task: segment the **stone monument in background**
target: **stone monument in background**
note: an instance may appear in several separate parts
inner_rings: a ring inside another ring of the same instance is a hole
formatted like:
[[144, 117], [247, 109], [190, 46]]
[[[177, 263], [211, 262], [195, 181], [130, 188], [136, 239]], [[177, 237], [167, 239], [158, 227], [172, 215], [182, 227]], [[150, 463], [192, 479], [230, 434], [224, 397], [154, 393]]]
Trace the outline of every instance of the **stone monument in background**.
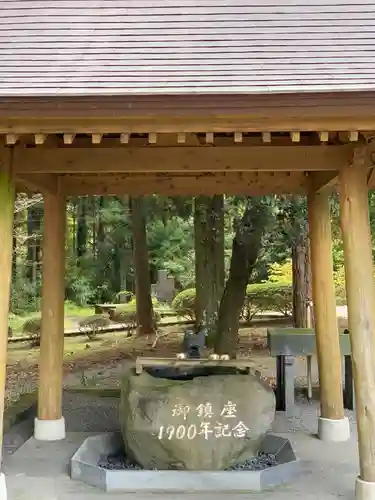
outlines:
[[173, 277], [168, 276], [168, 272], [165, 270], [159, 270], [158, 273], [157, 283], [151, 285], [151, 291], [153, 296], [156, 297], [159, 302], [170, 302], [173, 300], [175, 293], [175, 282]]

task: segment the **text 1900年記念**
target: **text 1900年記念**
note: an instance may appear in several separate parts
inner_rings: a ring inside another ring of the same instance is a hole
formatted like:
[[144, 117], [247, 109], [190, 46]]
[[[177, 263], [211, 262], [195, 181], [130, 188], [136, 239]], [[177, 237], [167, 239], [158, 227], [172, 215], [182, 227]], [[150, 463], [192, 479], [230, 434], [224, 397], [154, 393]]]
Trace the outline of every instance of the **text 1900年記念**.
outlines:
[[[241, 421], [237, 421], [237, 411], [236, 404], [229, 400], [219, 412], [215, 414], [213, 406], [210, 402], [201, 403], [193, 409], [189, 405], [177, 404], [172, 408], [172, 415], [176, 420], [181, 419], [180, 423], [177, 422], [169, 425], [159, 427], [158, 439], [193, 439], [198, 436], [202, 436], [206, 440], [212, 437], [216, 438], [229, 437], [233, 437], [239, 439], [246, 437], [249, 428]], [[194, 415], [202, 420], [198, 423], [189, 423], [189, 417]]]

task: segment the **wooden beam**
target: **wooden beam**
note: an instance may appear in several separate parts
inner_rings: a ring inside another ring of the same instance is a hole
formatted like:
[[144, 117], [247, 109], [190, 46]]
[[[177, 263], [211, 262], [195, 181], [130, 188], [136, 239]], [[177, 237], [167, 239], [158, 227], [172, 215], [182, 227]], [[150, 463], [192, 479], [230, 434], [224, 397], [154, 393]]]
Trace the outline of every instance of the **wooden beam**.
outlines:
[[[309, 189], [313, 192], [319, 192], [330, 187], [334, 189], [337, 183], [338, 171], [328, 171], [324, 172], [309, 172], [308, 175]], [[343, 169], [345, 166], [343, 164]]]
[[[222, 98], [208, 105], [197, 105], [196, 100], [209, 98], [205, 96], [190, 97], [182, 106], [177, 103], [170, 105], [166, 100], [156, 105], [149, 99], [133, 106], [120, 100], [109, 108], [106, 99], [88, 98], [85, 104], [81, 101], [74, 104], [63, 98], [57, 99], [47, 99], [42, 103], [36, 99], [28, 107], [24, 100], [9, 103], [3, 102], [0, 124], [0, 133], [31, 134], [37, 133], [118, 134], [125, 130], [131, 133], [169, 133], [207, 131], [215, 133], [240, 131], [259, 133], [299, 130], [316, 132], [322, 131], [336, 132], [342, 130], [375, 131], [374, 105], [370, 95], [364, 97], [362, 91], [345, 95], [319, 97], [286, 95], [282, 96], [249, 96], [243, 99], [233, 95], [236, 103], [223, 102]], [[132, 98], [132, 103], [138, 98]]]
[[290, 132], [290, 135], [292, 142], [296, 143], [300, 142], [300, 132], [298, 131], [293, 131], [295, 132]]
[[189, 172], [210, 171], [214, 172], [233, 171], [302, 171], [329, 170], [338, 171], [351, 160], [354, 148], [353, 144], [334, 146], [321, 145], [315, 146], [244, 146], [216, 147], [164, 147], [152, 148], [148, 147], [132, 148], [115, 147], [111, 148], [15, 148], [14, 166], [16, 174], [75, 173], [97, 173], [144, 172]]
[[373, 189], [375, 185], [375, 168], [373, 167], [371, 167], [368, 172], [367, 178], [367, 182], [369, 189]]
[[319, 137], [321, 142], [326, 143], [324, 142], [328, 142], [329, 138], [329, 132], [327, 131], [323, 131], [319, 132]]
[[44, 144], [44, 143], [46, 139], [46, 135], [44, 134], [35, 134], [34, 137], [34, 141], [36, 145], [40, 145]]
[[348, 133], [349, 141], [352, 142], [357, 142], [359, 138], [359, 134], [358, 131], [351, 131]]
[[177, 140], [178, 144], [185, 144], [186, 142], [186, 134], [184, 133], [178, 133], [177, 136]]
[[130, 134], [128, 133], [122, 133], [120, 136], [120, 143], [123, 144], [128, 144], [130, 139]]
[[[331, 229], [329, 193], [327, 190], [320, 193], [308, 192], [308, 215], [310, 236], [312, 283], [318, 363], [320, 386], [320, 395], [321, 417], [319, 423], [320, 438], [330, 440], [325, 430], [324, 419], [330, 419], [335, 420], [344, 419], [344, 411], [342, 393], [341, 359], [338, 328], [336, 313], [336, 301], [333, 277], [332, 242]], [[348, 432], [344, 440], [349, 437], [349, 423], [346, 421]]]
[[7, 134], [5, 138], [5, 141], [6, 145], [15, 145], [17, 143], [18, 139], [18, 135], [16, 134]]
[[12, 152], [8, 150], [8, 155], [6, 161], [0, 161], [0, 232], [1, 236], [0, 253], [1, 284], [0, 293], [0, 402], [0, 463], [2, 453], [4, 405], [5, 397], [6, 375], [8, 337], [8, 321], [11, 279], [12, 263], [13, 216], [14, 212], [14, 203], [15, 193], [12, 169]]
[[214, 142], [214, 133], [212, 132], [207, 132], [206, 135], [206, 143], [209, 144], [213, 144]]
[[63, 362], [64, 332], [64, 268], [66, 212], [65, 198], [60, 193], [56, 194], [49, 194], [44, 197], [44, 221], [43, 254], [42, 314], [39, 371], [38, 408], [38, 417], [35, 423], [35, 439], [48, 440], [43, 422], [47, 421], [54, 422], [58, 434], [51, 440], [63, 439], [65, 435], [65, 426], [62, 418]]
[[271, 143], [272, 138], [271, 136], [271, 132], [263, 132], [262, 135], [262, 139], [264, 143]]
[[41, 193], [56, 193], [58, 190], [58, 176], [54, 174], [41, 174], [29, 175], [17, 174], [16, 178], [16, 182], [24, 186], [32, 192]]
[[75, 138], [75, 134], [71, 134], [71, 133], [69, 134], [64, 134], [63, 136], [63, 140], [64, 144], [69, 145], [73, 144], [74, 138]]
[[237, 143], [242, 143], [243, 141], [243, 136], [242, 132], [235, 132], [234, 135], [234, 142]]
[[148, 135], [148, 140], [149, 144], [156, 144], [157, 142], [157, 134], [154, 132], [150, 132]]
[[[360, 480], [375, 483], [375, 330], [375, 286], [373, 276], [373, 265], [371, 235], [369, 220], [367, 176], [367, 170], [363, 168], [363, 158], [359, 150], [354, 159], [352, 165], [348, 165], [339, 175], [340, 187], [340, 214], [345, 264], [346, 292], [348, 308], [348, 319], [352, 354], [356, 407], [356, 414], [358, 437], [360, 472]], [[365, 494], [356, 498], [368, 498]]]
[[154, 194], [191, 196], [196, 195], [234, 194], [243, 195], [257, 195], [291, 193], [304, 193], [306, 189], [306, 177], [303, 172], [296, 172], [290, 173], [282, 172], [276, 173], [235, 172], [219, 173], [215, 174], [208, 172], [193, 175], [152, 174], [123, 174], [101, 175], [60, 175], [60, 187], [67, 196], [94, 195], [120, 195], [127, 194], [135, 196]]
[[102, 136], [104, 135], [100, 134], [92, 134], [92, 143], [95, 144], [100, 144], [102, 140]]

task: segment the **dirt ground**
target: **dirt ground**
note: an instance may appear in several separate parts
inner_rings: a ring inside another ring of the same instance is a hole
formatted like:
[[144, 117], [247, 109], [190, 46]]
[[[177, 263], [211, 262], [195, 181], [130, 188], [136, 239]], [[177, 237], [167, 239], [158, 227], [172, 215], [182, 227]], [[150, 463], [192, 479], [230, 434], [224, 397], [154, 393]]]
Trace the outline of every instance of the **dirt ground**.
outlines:
[[[65, 337], [64, 354], [64, 383], [66, 387], [113, 387], [118, 386], [124, 366], [135, 360], [137, 356], [174, 357], [181, 349], [181, 342], [184, 328], [180, 325], [163, 327], [155, 347], [154, 345], [155, 337], [126, 337], [124, 332], [103, 333], [98, 335], [94, 340], [89, 340], [85, 337]], [[39, 348], [32, 348], [26, 343], [9, 344], [8, 356], [6, 402], [6, 407], [17, 401], [22, 394], [33, 392], [36, 388], [38, 373]], [[262, 322], [240, 330], [240, 341], [238, 347], [238, 356], [253, 357], [256, 366], [270, 382], [274, 382], [275, 370], [275, 360], [269, 357], [267, 347], [267, 326], [290, 326], [287, 321], [277, 320], [269, 322]], [[301, 376], [305, 375], [305, 367], [301, 365]]]

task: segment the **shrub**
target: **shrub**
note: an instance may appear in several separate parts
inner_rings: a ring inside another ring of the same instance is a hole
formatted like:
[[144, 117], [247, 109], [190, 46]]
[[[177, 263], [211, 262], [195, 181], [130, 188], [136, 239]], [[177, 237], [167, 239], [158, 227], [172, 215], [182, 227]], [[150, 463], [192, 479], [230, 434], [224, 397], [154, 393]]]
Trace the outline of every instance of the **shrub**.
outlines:
[[[135, 302], [129, 302], [128, 304], [120, 305], [113, 310], [109, 312], [109, 318], [114, 322], [123, 324], [127, 325], [127, 331], [131, 332], [137, 329], [137, 321], [136, 306]], [[157, 322], [160, 321], [160, 314], [153, 309], [153, 314], [155, 326], [156, 327]]]
[[91, 340], [95, 337], [100, 330], [108, 326], [111, 322], [108, 315], [102, 314], [97, 314], [86, 317], [79, 321], [79, 326], [80, 330], [85, 330], [87, 337]]
[[135, 300], [135, 296], [133, 292], [125, 290], [126, 291], [121, 291], [116, 294], [116, 296], [117, 300], [121, 303], [128, 303], [134, 300]]
[[266, 311], [274, 311], [279, 312], [288, 317], [292, 313], [293, 305], [293, 298], [292, 285], [284, 282], [264, 282], [266, 283], [252, 284], [248, 285], [246, 292], [245, 307], [247, 314], [247, 319], [251, 320], [255, 314]]
[[195, 302], [196, 292], [195, 288], [190, 288], [185, 290], [184, 290], [177, 294], [173, 300], [171, 306], [174, 310], [178, 316], [184, 317], [188, 317], [189, 319], [194, 320], [195, 318]]
[[[156, 297], [152, 297], [152, 302], [153, 306], [155, 306], [159, 305], [158, 299]], [[133, 298], [127, 303], [130, 304], [135, 305], [136, 303], [136, 298], [134, 295]]]
[[121, 305], [112, 310], [109, 311], [109, 316], [111, 320], [117, 323], [136, 323], [136, 305], [132, 301], [127, 304]]
[[23, 334], [24, 333], [29, 334], [31, 339], [31, 347], [35, 347], [40, 346], [41, 324], [41, 318], [39, 317], [35, 317], [28, 320], [26, 320], [22, 327]]
[[274, 283], [284, 283], [291, 284], [292, 282], [293, 271], [292, 266], [292, 259], [287, 259], [284, 263], [280, 264], [278, 263], [274, 263], [269, 266], [268, 281]]
[[334, 282], [336, 295], [341, 301], [345, 302], [346, 293], [345, 284], [345, 272], [344, 267], [342, 264], [334, 273]]

